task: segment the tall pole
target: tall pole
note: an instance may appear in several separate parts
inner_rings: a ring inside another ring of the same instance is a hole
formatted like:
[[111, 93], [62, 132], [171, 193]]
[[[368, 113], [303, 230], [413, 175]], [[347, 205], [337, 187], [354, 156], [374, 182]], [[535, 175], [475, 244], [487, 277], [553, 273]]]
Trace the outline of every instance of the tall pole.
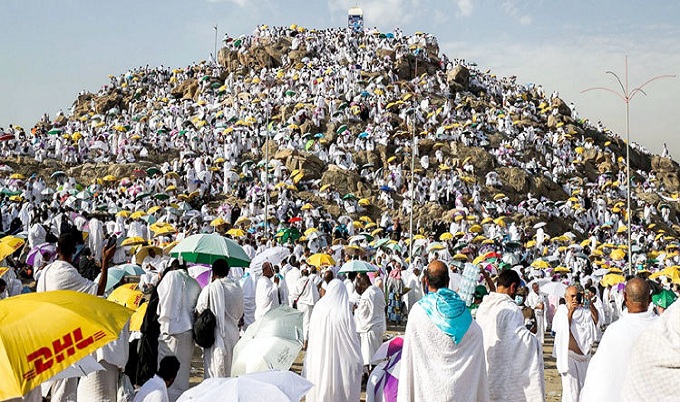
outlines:
[[626, 109], [625, 113], [626, 119], [626, 176], [627, 184], [626, 188], [627, 192], [627, 225], [628, 273], [633, 275], [632, 254], [631, 225], [631, 189], [632, 185], [630, 173], [630, 129], [629, 125], [630, 107], [630, 102], [637, 93], [647, 94], [643, 89], [649, 83], [662, 78], [673, 78], [676, 76], [668, 74], [656, 76], [649, 79], [641, 85], [629, 91], [628, 68], [627, 54], [625, 60], [625, 75], [624, 79], [625, 85], [617, 74], [611, 71], [605, 71], [615, 77], [621, 90], [615, 90], [605, 87], [594, 87], [583, 90], [582, 93], [588, 92], [594, 90], [603, 90], [612, 93], [622, 100], [625, 104]]
[[268, 238], [268, 215], [269, 193], [268, 191], [269, 187], [269, 121], [269, 114], [266, 108], [265, 110], [266, 118], [265, 134], [266, 132], [265, 143], [265, 162], [266, 162], [264, 167], [265, 171], [264, 190], [264, 237], [266, 241]]
[[216, 65], [217, 63], [217, 45], [218, 37], [217, 39], [218, 33], [218, 28], [217, 24], [213, 27], [214, 29], [215, 34], [214, 41], [214, 51], [213, 55], [215, 63]]
[[[409, 265], [413, 266], [413, 240], [414, 236], [413, 219], [413, 214], [415, 206], [414, 169], [415, 171], [415, 157], [417, 149], [416, 141], [415, 114], [416, 110], [414, 106], [412, 109], [412, 122], [411, 127], [412, 135], [411, 158], [411, 165], [410, 196], [411, 204], [409, 220], [409, 234], [410, 238], [409, 243]], [[417, 69], [418, 59], [416, 54], [415, 69], [414, 75], [417, 79]], [[417, 99], [413, 98], [415, 102]]]

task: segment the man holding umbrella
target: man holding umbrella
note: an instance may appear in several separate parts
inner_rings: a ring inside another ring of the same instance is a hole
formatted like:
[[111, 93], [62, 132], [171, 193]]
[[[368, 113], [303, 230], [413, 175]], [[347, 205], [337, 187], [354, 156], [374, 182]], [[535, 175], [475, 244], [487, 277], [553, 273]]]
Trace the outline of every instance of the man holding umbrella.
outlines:
[[[78, 240], [74, 232], [68, 231], [59, 237], [57, 245], [57, 260], [45, 267], [37, 283], [37, 292], [42, 292], [60, 290], [71, 290], [100, 296], [104, 293], [108, 276], [108, 265], [115, 251], [115, 246], [104, 249], [102, 261], [101, 274], [98, 284], [81, 276], [77, 269], [72, 264], [72, 259], [76, 249], [76, 245]], [[54, 381], [52, 388], [52, 401], [77, 400], [77, 378]]]

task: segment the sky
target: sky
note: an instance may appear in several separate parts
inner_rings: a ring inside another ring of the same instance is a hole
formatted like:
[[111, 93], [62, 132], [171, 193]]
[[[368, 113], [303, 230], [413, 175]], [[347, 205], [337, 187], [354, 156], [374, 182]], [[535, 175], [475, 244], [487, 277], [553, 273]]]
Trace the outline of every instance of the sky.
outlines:
[[628, 57], [629, 91], [658, 75], [673, 74], [679, 76], [650, 82], [630, 103], [630, 138], [656, 153], [660, 153], [665, 142], [676, 160], [680, 160], [680, 141], [673, 141], [680, 131], [680, 1], [608, 0], [345, 0], [135, 0], [101, 1], [81, 0], [0, 0], [0, 128], [15, 123], [29, 128], [46, 112], [53, 117], [59, 109], [68, 110], [80, 90], [96, 91], [108, 81], [108, 75], [145, 65], [179, 67], [208, 58], [214, 49], [216, 24], [220, 39], [226, 32], [233, 37], [252, 32], [258, 24], [283, 25], [297, 24], [309, 28], [346, 26], [348, 8], [357, 5], [364, 10], [365, 25], [386, 32], [398, 27], [408, 35], [420, 30], [436, 35], [442, 52], [450, 58], [462, 58], [498, 76], [517, 76], [517, 83], [541, 84], [547, 93], [555, 91], [568, 103], [573, 103], [579, 116], [604, 125], [625, 138], [625, 102], [607, 91], [583, 91], [592, 87], [605, 87], [622, 92], [617, 82], [607, 71], [618, 73], [625, 85], [625, 58]]

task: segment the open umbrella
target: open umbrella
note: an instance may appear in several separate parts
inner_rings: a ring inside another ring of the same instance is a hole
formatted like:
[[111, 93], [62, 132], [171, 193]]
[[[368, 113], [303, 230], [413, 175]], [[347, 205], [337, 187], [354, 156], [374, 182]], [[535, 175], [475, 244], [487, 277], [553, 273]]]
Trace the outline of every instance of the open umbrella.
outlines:
[[107, 298], [107, 300], [111, 301], [131, 309], [136, 310], [142, 302], [144, 297], [144, 293], [139, 290], [130, 289], [129, 287], [122, 286], [113, 290]]
[[141, 265], [146, 257], [148, 256], [150, 251], [153, 250], [157, 256], [158, 256], [162, 255], [163, 251], [163, 249], [159, 247], [151, 245], [141, 247], [136, 253], [135, 256], [135, 262], [139, 265]]
[[0, 241], [0, 260], [1, 260], [9, 256], [15, 252], [25, 244], [25, 240], [15, 236], [4, 236]]
[[360, 272], [374, 272], [378, 269], [373, 265], [367, 262], [359, 260], [352, 260], [345, 263], [337, 273]]
[[52, 257], [56, 254], [56, 245], [53, 243], [44, 243], [39, 245], [38, 245], [31, 249], [28, 253], [26, 259], [26, 263], [30, 265], [35, 267], [36, 257], [40, 256], [37, 260], [41, 260], [46, 253], [50, 259]]
[[88, 294], [65, 290], [20, 295], [0, 301], [0, 342], [3, 346], [0, 350], [0, 370], [3, 374], [0, 378], [0, 400], [21, 397], [40, 384], [109, 342], [118, 339], [121, 330], [131, 315], [132, 310]]
[[[107, 278], [105, 291], [108, 292], [112, 290], [125, 276], [137, 276], [141, 275], [145, 273], [142, 268], [137, 265], [133, 264], [125, 264], [109, 268], [107, 274]], [[98, 283], [101, 273], [96, 276], [95, 283]]]
[[298, 374], [288, 371], [283, 371], [274, 370], [247, 374], [238, 377], [218, 378], [207, 378], [199, 385], [184, 392], [176, 402], [210, 402], [214, 401], [233, 402], [259, 401], [276, 402], [299, 402], [314, 385]]
[[241, 246], [233, 240], [224, 237], [218, 234], [198, 234], [189, 236], [178, 243], [169, 253], [172, 257], [185, 259], [185, 261], [204, 264], [211, 264], [220, 258], [226, 259], [230, 267], [247, 267], [250, 263], [250, 259]]
[[262, 252], [256, 255], [253, 259], [250, 264], [250, 268], [256, 271], [261, 270], [261, 267], [264, 262], [269, 262], [274, 265], [278, 265], [282, 263], [291, 253], [289, 249], [285, 247], [279, 246], [269, 248]]
[[312, 255], [306, 259], [306, 262], [311, 265], [318, 267], [325, 265], [335, 265], [335, 261], [330, 255], [322, 253], [318, 253]]
[[667, 308], [674, 303], [677, 297], [671, 290], [663, 289], [660, 293], [652, 295], [652, 303], [662, 308]]
[[274, 369], [279, 370], [288, 370], [296, 359], [302, 347], [303, 340], [302, 329], [302, 313], [286, 305], [282, 305], [268, 311], [265, 315], [250, 326], [234, 347], [231, 376], [237, 376], [243, 374]]
[[372, 370], [367, 386], [367, 394], [371, 393], [372, 396], [376, 396], [375, 400], [382, 400], [386, 402], [396, 401], [399, 378], [398, 379], [400, 368], [401, 353], [403, 346], [403, 337], [396, 337], [383, 343], [374, 354], [372, 358], [372, 363], [377, 363], [376, 367]]

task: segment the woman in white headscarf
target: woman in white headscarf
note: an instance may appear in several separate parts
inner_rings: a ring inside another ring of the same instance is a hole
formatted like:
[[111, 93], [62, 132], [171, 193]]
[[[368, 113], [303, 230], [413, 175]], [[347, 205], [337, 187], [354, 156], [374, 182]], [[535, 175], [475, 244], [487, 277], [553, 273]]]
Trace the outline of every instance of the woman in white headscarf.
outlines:
[[325, 295], [317, 303], [310, 319], [309, 330], [309, 340], [302, 375], [315, 385], [305, 397], [308, 402], [328, 401], [343, 402], [357, 402], [360, 398], [361, 388], [362, 362], [360, 345], [354, 322], [346, 289], [341, 280], [335, 279], [328, 284]]

